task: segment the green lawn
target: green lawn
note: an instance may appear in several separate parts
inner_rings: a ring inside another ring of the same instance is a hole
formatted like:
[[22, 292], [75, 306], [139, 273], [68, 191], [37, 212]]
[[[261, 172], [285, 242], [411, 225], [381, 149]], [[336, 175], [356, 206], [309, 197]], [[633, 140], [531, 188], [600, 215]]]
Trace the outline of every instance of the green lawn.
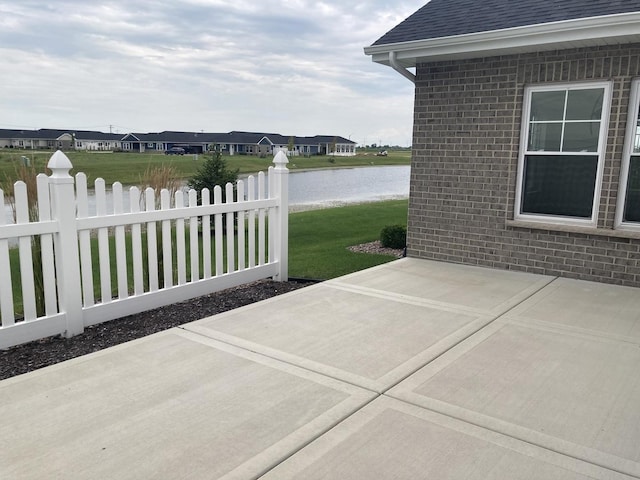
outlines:
[[[184, 181], [192, 176], [202, 161], [202, 155], [197, 161], [194, 155], [174, 156], [152, 153], [112, 153], [71, 151], [66, 153], [74, 166], [72, 173], [83, 172], [87, 174], [91, 183], [97, 178], [104, 178], [108, 185], [118, 181], [126, 185], [138, 185], [143, 172], [151, 165], [172, 165]], [[411, 150], [390, 151], [388, 157], [379, 157], [372, 153], [360, 154], [353, 157], [333, 157], [327, 156], [291, 157], [288, 168], [292, 171], [310, 168], [328, 168], [377, 165], [410, 165]], [[14, 177], [16, 166], [20, 164], [22, 155], [28, 157], [38, 171], [44, 171], [46, 165], [53, 152], [18, 151], [11, 149], [2, 149], [0, 153], [0, 180]], [[272, 163], [272, 158], [263, 158], [238, 155], [234, 156], [224, 156], [230, 169], [239, 169], [240, 173], [247, 174], [266, 170]]]
[[354, 272], [393, 260], [392, 256], [349, 252], [347, 247], [377, 240], [383, 227], [387, 225], [401, 224], [406, 226], [408, 205], [408, 200], [398, 200], [295, 213], [289, 216], [290, 227], [289, 244], [289, 277], [296, 277], [318, 279], [328, 279]]

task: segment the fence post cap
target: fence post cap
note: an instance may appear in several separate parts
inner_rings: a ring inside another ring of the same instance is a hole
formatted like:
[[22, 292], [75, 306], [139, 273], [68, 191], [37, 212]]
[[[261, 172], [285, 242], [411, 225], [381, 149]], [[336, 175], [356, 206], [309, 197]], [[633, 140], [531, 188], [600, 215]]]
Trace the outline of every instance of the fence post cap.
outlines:
[[51, 178], [65, 178], [70, 177], [69, 172], [73, 166], [69, 158], [60, 150], [57, 150], [51, 157], [47, 165], [47, 166], [52, 172]]
[[275, 156], [273, 160], [273, 162], [276, 166], [275, 170], [279, 170], [286, 169], [286, 164], [290, 163], [286, 155], [283, 151], [279, 151]]

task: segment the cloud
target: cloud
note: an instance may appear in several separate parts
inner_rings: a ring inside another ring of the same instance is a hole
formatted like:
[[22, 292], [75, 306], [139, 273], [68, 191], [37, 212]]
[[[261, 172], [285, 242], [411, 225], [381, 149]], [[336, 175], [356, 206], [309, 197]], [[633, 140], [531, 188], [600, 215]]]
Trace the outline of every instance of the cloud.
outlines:
[[88, 128], [116, 126], [122, 131], [195, 130], [215, 131], [256, 130], [296, 135], [333, 134], [371, 143], [408, 144], [411, 136], [413, 85], [389, 68], [374, 64], [361, 50], [423, 5], [424, 1], [351, 1], [265, 0], [258, 3], [244, 0], [158, 0], [100, 1], [58, 0], [54, 3], [32, 0], [17, 2], [0, 0], [0, 52], [5, 66], [0, 71], [3, 94], [0, 98], [0, 128]]

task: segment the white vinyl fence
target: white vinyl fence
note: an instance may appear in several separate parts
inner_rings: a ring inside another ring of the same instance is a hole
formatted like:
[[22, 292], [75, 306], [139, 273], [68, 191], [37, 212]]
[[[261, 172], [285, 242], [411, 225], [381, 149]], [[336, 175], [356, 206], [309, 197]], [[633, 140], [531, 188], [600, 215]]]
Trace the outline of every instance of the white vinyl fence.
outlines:
[[[122, 185], [116, 182], [112, 189], [112, 205], [108, 206], [105, 182], [99, 178], [95, 183], [96, 213], [89, 216], [87, 178], [83, 173], [70, 177], [71, 162], [63, 152], [57, 150], [48, 162], [51, 176], [40, 174], [37, 178], [37, 221], [30, 221], [26, 184], [19, 182], [14, 185], [15, 223], [9, 224], [6, 219], [4, 193], [0, 191], [0, 349], [61, 333], [68, 337], [79, 334], [88, 326], [264, 278], [286, 281], [288, 265], [288, 160], [283, 152], [277, 154], [269, 171], [225, 187], [216, 186], [213, 192], [203, 190], [199, 201], [197, 191], [177, 191], [173, 200], [167, 190], [162, 190], [159, 200], [151, 187], [142, 193], [137, 187], [130, 187], [127, 212]], [[21, 307], [13, 300], [22, 298]]]

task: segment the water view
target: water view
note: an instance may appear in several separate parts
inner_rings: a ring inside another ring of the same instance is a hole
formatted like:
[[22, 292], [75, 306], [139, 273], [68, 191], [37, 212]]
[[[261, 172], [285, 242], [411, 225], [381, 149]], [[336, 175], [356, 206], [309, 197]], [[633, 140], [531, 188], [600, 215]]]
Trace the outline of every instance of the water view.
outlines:
[[[361, 167], [291, 172], [289, 178], [289, 202], [291, 211], [344, 205], [348, 204], [408, 198], [410, 166], [381, 166], [379, 167]], [[89, 215], [95, 215], [95, 195], [89, 194]], [[13, 223], [11, 208], [7, 204], [5, 211], [8, 223]], [[110, 192], [107, 192], [107, 211], [112, 213], [113, 209]], [[125, 186], [125, 196], [124, 207], [125, 211], [129, 210], [127, 189]]]
[[409, 197], [409, 186], [410, 166], [383, 166], [381, 167], [363, 167], [343, 169], [316, 170], [301, 172], [291, 172], [290, 177], [290, 186], [289, 199], [290, 207], [294, 210], [312, 207], [325, 207], [356, 203], [405, 198]]

